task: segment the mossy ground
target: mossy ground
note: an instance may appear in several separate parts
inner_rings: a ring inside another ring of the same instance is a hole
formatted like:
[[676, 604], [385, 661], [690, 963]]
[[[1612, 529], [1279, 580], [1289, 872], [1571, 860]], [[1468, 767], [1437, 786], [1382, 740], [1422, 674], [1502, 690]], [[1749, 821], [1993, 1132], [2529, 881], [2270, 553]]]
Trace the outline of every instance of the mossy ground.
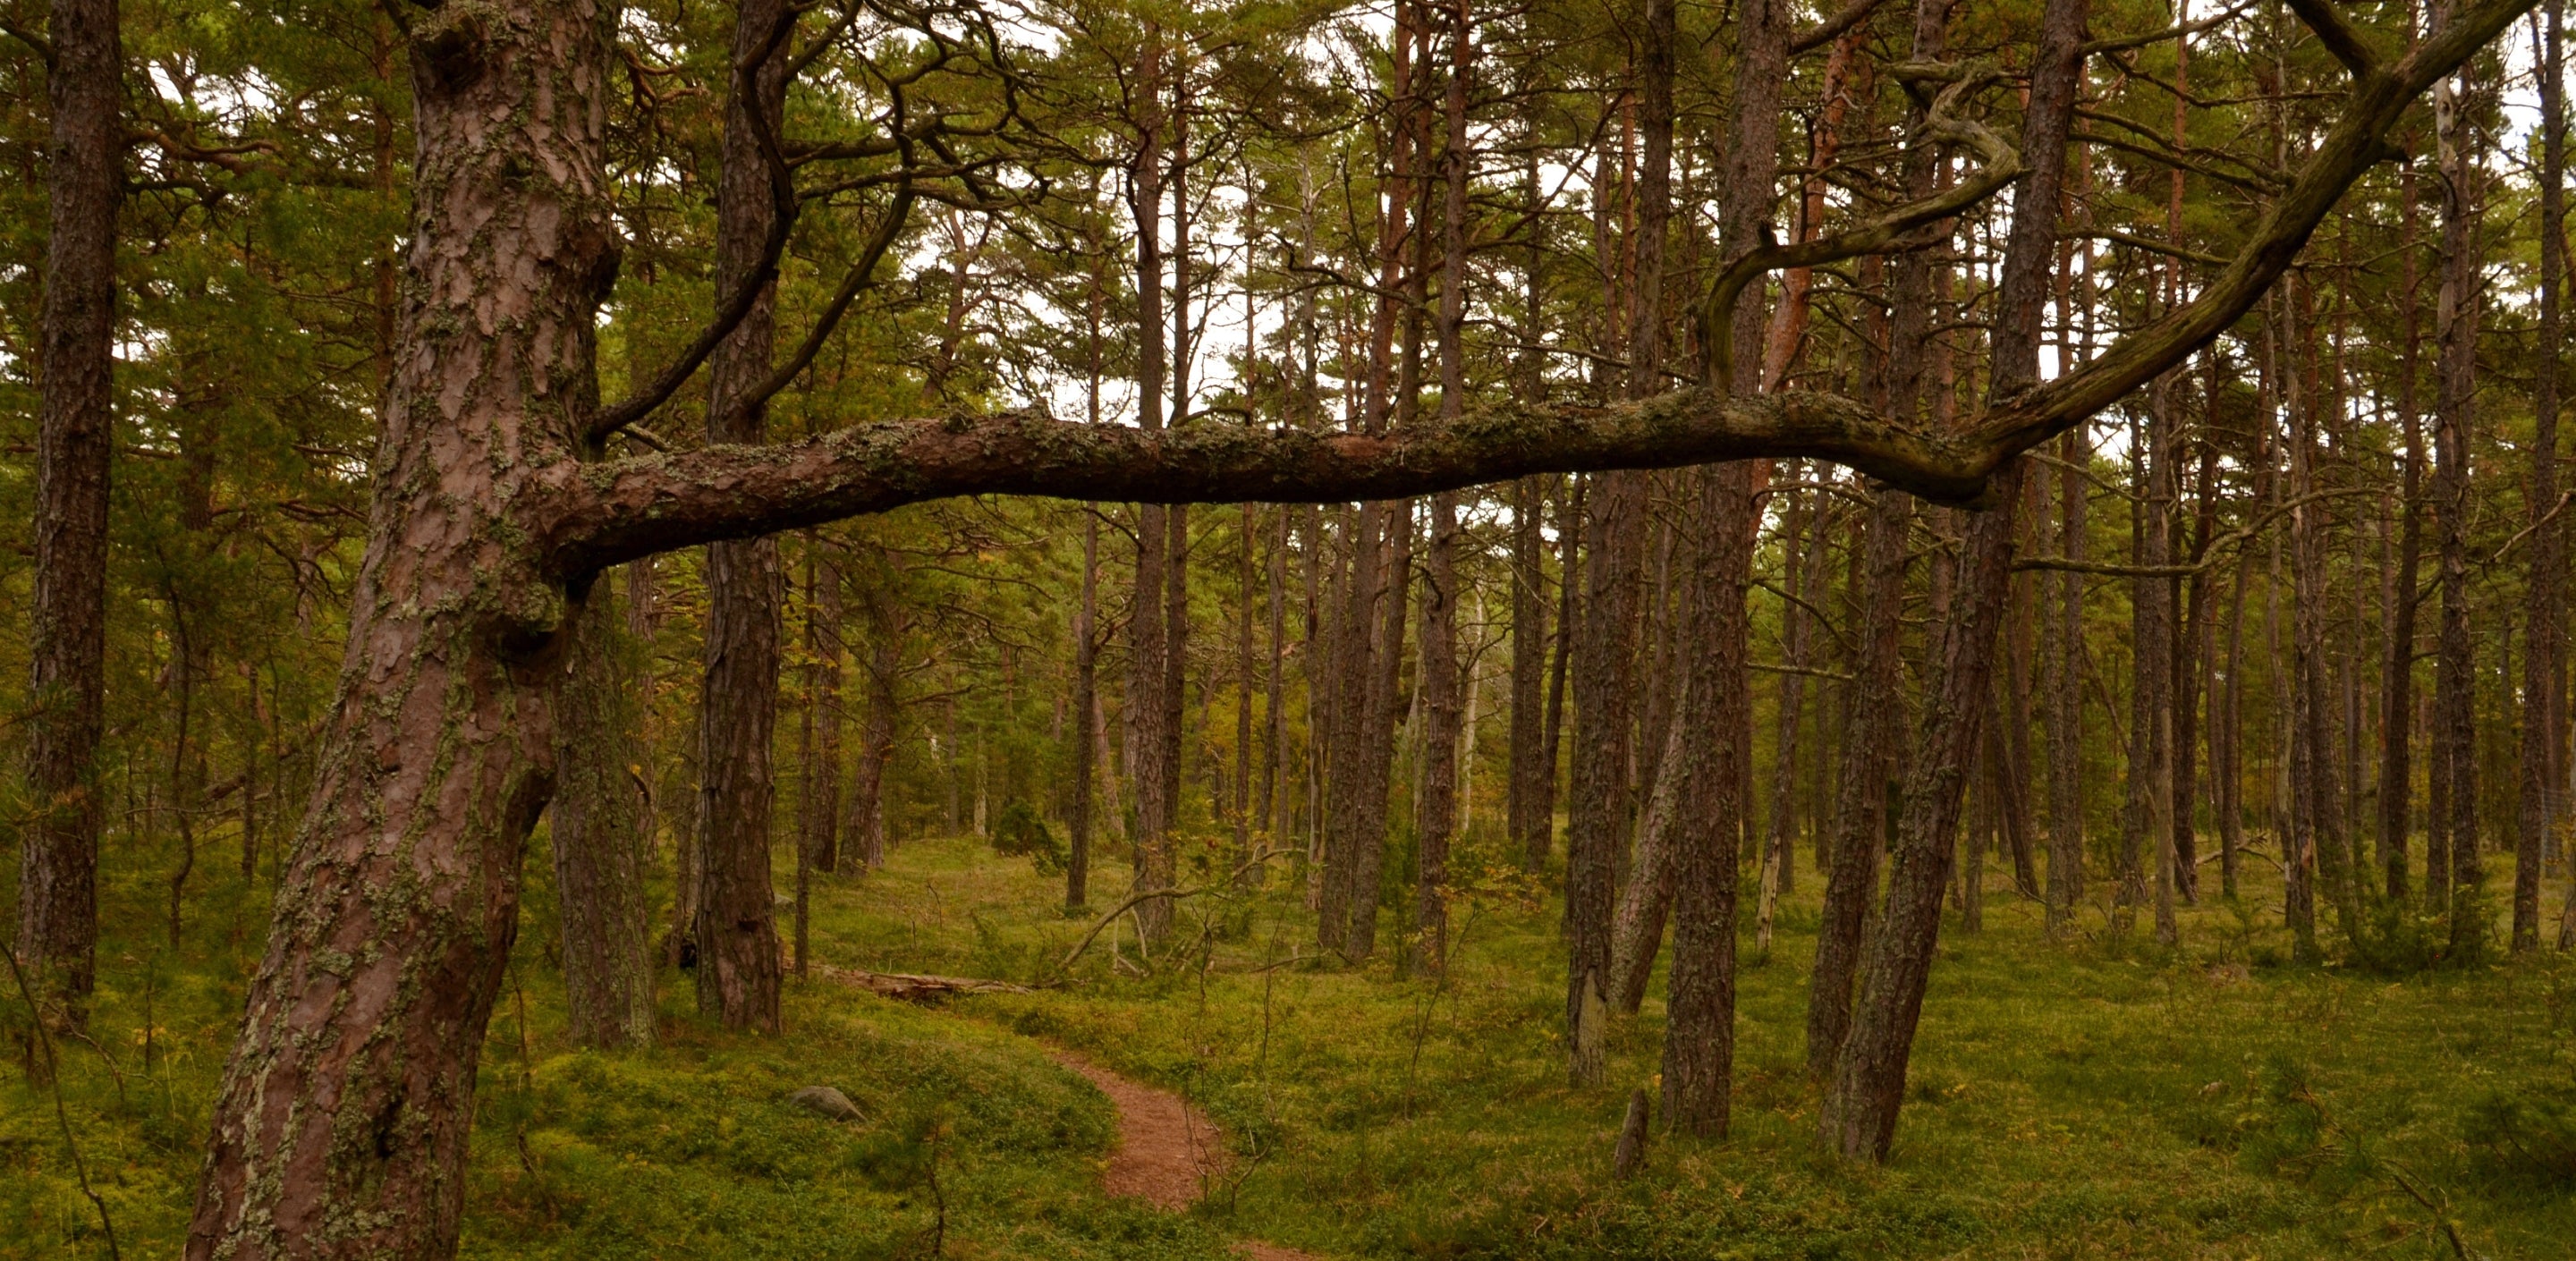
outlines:
[[[790, 985], [784, 1038], [727, 1036], [692, 1015], [685, 980], [666, 977], [665, 1046], [647, 1054], [580, 1054], [565, 1047], [539, 888], [486, 1054], [464, 1252], [471, 1257], [882, 1257], [928, 1255], [944, 1205], [947, 1256], [1217, 1258], [1241, 1235], [1347, 1257], [2452, 1257], [2448, 1225], [2472, 1256], [2561, 1258], [2576, 1230], [2576, 966], [2553, 952], [2485, 967], [2387, 975], [2287, 966], [2268, 885], [2185, 912], [2181, 951], [2094, 930], [2068, 946], [2043, 941], [2035, 908], [1994, 886], [1983, 934], [1945, 930], [1893, 1162], [1862, 1169], [1816, 1155], [1800, 1037], [1819, 880], [1805, 876], [1767, 961], [1746, 951], [1734, 1134], [1725, 1144], [1661, 1141], [1636, 1181], [1609, 1178], [1612, 1136], [1629, 1090], [1651, 1086], [1662, 1028], [1659, 997], [1614, 1037], [1606, 1084], [1577, 1090], [1563, 1083], [1556, 904], [1490, 868], [1453, 910], [1453, 966], [1445, 984], [1398, 977], [1388, 956], [1357, 967], [1318, 963], [1296, 891], [1186, 904], [1175, 939], [1139, 971], [1133, 934], [1113, 929], [1064, 975], [1055, 964], [1089, 921], [1063, 914], [1059, 881], [965, 838], [904, 845], [884, 873], [817, 881], [814, 956], [844, 966], [1004, 977], [1050, 987], [919, 1011], [816, 979]], [[234, 883], [196, 898], [182, 951], [147, 933], [108, 950], [91, 1045], [64, 1046], [64, 1097], [78, 1143], [130, 1257], [176, 1252], [224, 1045], [257, 944], [258, 900]], [[1238, 1173], [1189, 1216], [1167, 1216], [1105, 1198], [1095, 1180], [1114, 1127], [1106, 1100], [1044, 1057], [1041, 1038], [1193, 1097], [1231, 1131]], [[93, 1214], [73, 1186], [49, 1095], [13, 1072], [0, 1082], [0, 1257], [101, 1255]], [[848, 1091], [868, 1119], [841, 1127], [787, 1107], [786, 1092], [819, 1081]], [[150, 923], [151, 884], [110, 882], [110, 923]], [[1095, 875], [1102, 907], [1127, 874], [1113, 863]]]

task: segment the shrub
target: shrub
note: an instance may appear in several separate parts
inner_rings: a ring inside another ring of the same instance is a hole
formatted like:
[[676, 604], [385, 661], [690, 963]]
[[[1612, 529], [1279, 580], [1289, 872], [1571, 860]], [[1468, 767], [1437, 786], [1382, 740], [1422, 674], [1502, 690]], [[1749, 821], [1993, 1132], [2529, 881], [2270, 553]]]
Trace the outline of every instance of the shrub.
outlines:
[[1040, 874], [1051, 875], [1063, 870], [1067, 857], [1062, 843], [1052, 832], [1034, 808], [1024, 801], [1015, 800], [1005, 806], [991, 830], [991, 842], [996, 852], [1005, 856], [1028, 856]]

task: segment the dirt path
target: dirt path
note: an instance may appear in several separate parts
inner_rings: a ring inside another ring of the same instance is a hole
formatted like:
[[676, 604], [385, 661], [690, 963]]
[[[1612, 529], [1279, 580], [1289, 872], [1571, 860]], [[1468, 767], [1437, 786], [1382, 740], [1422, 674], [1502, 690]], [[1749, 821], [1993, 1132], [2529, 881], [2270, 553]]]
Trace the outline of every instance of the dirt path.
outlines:
[[[1200, 1199], [1207, 1185], [1227, 1170], [1224, 1138], [1211, 1119], [1177, 1095], [1122, 1076], [1069, 1051], [1041, 1042], [1038, 1046], [1060, 1064], [1086, 1078], [1110, 1098], [1117, 1111], [1120, 1143], [1112, 1154], [1103, 1181], [1111, 1195], [1138, 1198], [1163, 1211], [1182, 1211]], [[947, 995], [997, 989], [1025, 992], [1018, 986], [969, 978], [885, 974], [821, 965], [815, 969], [828, 979], [887, 998], [932, 1005]], [[1249, 1238], [1238, 1242], [1233, 1250], [1247, 1261], [1326, 1261], [1317, 1255]]]
[[[1111, 1099], [1117, 1110], [1120, 1141], [1105, 1171], [1104, 1186], [1112, 1195], [1138, 1198], [1167, 1211], [1181, 1211], [1199, 1199], [1208, 1181], [1224, 1173], [1227, 1162], [1222, 1136], [1207, 1116], [1175, 1094], [1128, 1079], [1069, 1052], [1048, 1045], [1047, 1053], [1061, 1064], [1089, 1080]], [[1324, 1261], [1316, 1255], [1254, 1239], [1237, 1243], [1235, 1252], [1249, 1261]]]

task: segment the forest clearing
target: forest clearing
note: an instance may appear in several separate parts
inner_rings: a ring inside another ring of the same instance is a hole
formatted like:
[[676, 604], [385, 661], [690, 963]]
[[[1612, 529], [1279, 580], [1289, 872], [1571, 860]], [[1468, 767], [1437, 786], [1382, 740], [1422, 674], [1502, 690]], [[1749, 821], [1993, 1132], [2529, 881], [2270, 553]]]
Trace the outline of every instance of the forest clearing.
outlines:
[[477, 1257], [2544, 1257], [2565, 1255], [2576, 1158], [2576, 696], [2569, 683], [2564, 0], [528, 0], [0, 0], [0, 676], [0, 898], [0, 1255], [319, 1261]]

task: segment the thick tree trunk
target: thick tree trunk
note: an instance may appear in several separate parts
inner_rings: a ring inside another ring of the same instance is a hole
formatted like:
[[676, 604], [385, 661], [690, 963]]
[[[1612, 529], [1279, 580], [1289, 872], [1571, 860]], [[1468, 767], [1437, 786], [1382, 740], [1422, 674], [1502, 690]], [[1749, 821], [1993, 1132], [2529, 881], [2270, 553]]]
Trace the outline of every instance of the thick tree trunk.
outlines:
[[[694, 935], [698, 1008], [731, 1027], [775, 1032], [779, 1021], [780, 959], [771, 874], [771, 827], [775, 788], [771, 754], [777, 713], [782, 573], [775, 540], [756, 538], [710, 544], [706, 564], [707, 600], [700, 730], [700, 795], [697, 840], [702, 855]], [[774, 51], [750, 78], [753, 100], [729, 91], [720, 159], [715, 277], [720, 295], [754, 280], [777, 209], [758, 135], [775, 134], [782, 114], [786, 57]], [[740, 404], [771, 372], [776, 297], [771, 284], [709, 360], [708, 442], [754, 445], [764, 440], [765, 408]], [[781, 0], [749, 0], [738, 8], [731, 55], [737, 65], [760, 56], [783, 12]]]
[[40, 385], [36, 464], [34, 585], [29, 631], [30, 687], [23, 721], [27, 798], [36, 808], [23, 827], [14, 949], [54, 1009], [46, 1017], [78, 1028], [94, 983], [97, 928], [97, 867], [102, 811], [96, 790], [96, 752], [103, 724], [107, 533], [112, 439], [117, 221], [123, 188], [123, 69], [117, 0], [54, 0], [48, 33], [54, 56], [46, 78], [50, 110], [48, 234], [36, 364]]
[[1615, 856], [1629, 810], [1628, 768], [1632, 721], [1633, 664], [1629, 632], [1633, 624], [1639, 542], [1644, 515], [1644, 480], [1641, 474], [1622, 472], [1601, 477], [1584, 529], [1591, 560], [1584, 611], [1577, 624], [1571, 671], [1575, 705], [1573, 765], [1567, 824], [1566, 923], [1570, 952], [1567, 1020], [1573, 1079], [1585, 1085], [1598, 1081], [1601, 1030], [1584, 1025], [1585, 1011], [1604, 1012], [1610, 995]]
[[[1675, 853], [1674, 943], [1662, 1077], [1667, 1124], [1703, 1138], [1723, 1136], [1729, 1126], [1734, 1049], [1736, 936], [1740, 852], [1754, 815], [1747, 594], [1758, 515], [1756, 491], [1770, 473], [1767, 464], [1736, 462], [1699, 471], [1697, 537], [1688, 548], [1693, 570], [1685, 585], [1685, 713], [1676, 724], [1695, 753], [1688, 775], [1688, 812]], [[1785, 0], [1754, 0], [1740, 7], [1733, 110], [1721, 208], [1720, 243], [1730, 253], [1756, 248], [1768, 236], [1778, 162], [1781, 91], [1788, 78], [1789, 9]], [[1649, 62], [1660, 101], [1650, 94], [1649, 171], [1670, 151], [1673, 0], [1653, 0], [1659, 23], [1648, 35], [1663, 51]], [[1748, 367], [1761, 363], [1766, 335], [1762, 293], [1757, 288], [1738, 300], [1731, 345], [1720, 349]], [[1747, 395], [1760, 390], [1761, 373], [1747, 371], [1736, 388]]]
[[[603, 129], [595, 95], [608, 80], [615, 19], [607, 8], [520, 5], [497, 11], [449, 9], [415, 14], [416, 197], [395, 376], [385, 402], [368, 547], [357, 578], [341, 694], [322, 735], [309, 809], [279, 887], [269, 942], [220, 1091], [187, 1248], [189, 1257], [441, 1258], [453, 1254], [462, 1204], [476, 1061], [516, 927], [523, 844], [554, 787], [554, 686], [567, 610], [561, 588], [506, 539], [508, 506], [546, 466], [564, 461], [593, 404], [593, 313], [613, 271]], [[488, 325], [477, 312], [518, 313]]]
[[[1746, 595], [1752, 552], [1758, 466], [1740, 461], [1701, 470], [1697, 514], [1705, 524], [1686, 592], [1691, 623], [1704, 635], [1686, 666], [1685, 705], [1675, 725], [1674, 742], [1690, 751], [1673, 773], [1683, 781], [1673, 795], [1683, 809], [1674, 829], [1673, 959], [1667, 992], [1667, 1029], [1661, 1062], [1664, 1114], [1671, 1129], [1702, 1137], [1723, 1137], [1729, 1127], [1735, 1038], [1735, 977], [1741, 824], [1752, 809], [1749, 748], [1741, 736], [1750, 717], [1746, 673], [1748, 633]], [[1785, 44], [1784, 6], [1773, 4], [1762, 20], [1778, 23], [1780, 43]], [[1760, 336], [1761, 320], [1743, 320], [1737, 326]]]

